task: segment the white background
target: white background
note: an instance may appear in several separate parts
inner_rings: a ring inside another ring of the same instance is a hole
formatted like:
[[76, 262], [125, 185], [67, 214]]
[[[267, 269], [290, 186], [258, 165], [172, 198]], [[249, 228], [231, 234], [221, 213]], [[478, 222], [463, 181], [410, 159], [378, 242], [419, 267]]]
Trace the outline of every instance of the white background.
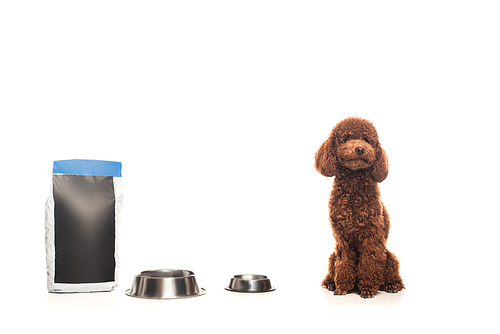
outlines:
[[[498, 191], [499, 133], [497, 123], [500, 104], [500, 5], [495, 1], [101, 1], [5, 1], [0, 4], [1, 218], [1, 280], [4, 327], [55, 332], [157, 331], [216, 332], [342, 332], [450, 332], [455, 330], [498, 333]], [[334, 243], [328, 219], [327, 203], [333, 180], [317, 173], [313, 167], [314, 154], [337, 122], [348, 116], [360, 116], [374, 122], [391, 163], [389, 177], [379, 186], [393, 224], [387, 247], [399, 257], [406, 291], [395, 295], [379, 292], [374, 299], [364, 300], [354, 293], [340, 298], [320, 287]], [[44, 204], [49, 192], [53, 160], [75, 158], [113, 160], [123, 162], [124, 206], [120, 248], [121, 262], [120, 288], [111, 293], [56, 295], [46, 293], [44, 229]], [[163, 268], [192, 269], [207, 292], [203, 297], [183, 300], [154, 301], [129, 298], [124, 293], [140, 270]], [[230, 293], [223, 289], [232, 275], [244, 273], [267, 274], [278, 290], [269, 294], [251, 295]]]

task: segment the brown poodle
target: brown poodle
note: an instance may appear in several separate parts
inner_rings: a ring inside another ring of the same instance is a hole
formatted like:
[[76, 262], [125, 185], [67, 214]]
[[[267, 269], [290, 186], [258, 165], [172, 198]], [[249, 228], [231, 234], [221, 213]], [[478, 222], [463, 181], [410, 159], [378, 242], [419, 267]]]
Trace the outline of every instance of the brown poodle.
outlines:
[[333, 129], [329, 137], [321, 146], [315, 156], [315, 167], [323, 176], [335, 177], [329, 203], [330, 221], [337, 247], [330, 257], [328, 273], [322, 283], [324, 287], [338, 295], [344, 295], [357, 286], [363, 298], [372, 298], [378, 290], [395, 293], [405, 288], [399, 273], [399, 262], [395, 255], [385, 248], [390, 226], [389, 216], [381, 200], [378, 184], [388, 176], [388, 164], [387, 157], [379, 142], [378, 134], [372, 123], [360, 118], [350, 117], [338, 123]]

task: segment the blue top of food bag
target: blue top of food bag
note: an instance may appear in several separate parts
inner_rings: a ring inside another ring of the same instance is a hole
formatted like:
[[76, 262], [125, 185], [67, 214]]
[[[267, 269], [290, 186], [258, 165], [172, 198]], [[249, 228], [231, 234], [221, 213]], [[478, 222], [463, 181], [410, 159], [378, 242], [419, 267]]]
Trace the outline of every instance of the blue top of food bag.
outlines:
[[64, 160], [54, 161], [53, 169], [53, 173], [62, 174], [81, 175], [104, 176], [121, 177], [121, 168], [122, 166], [121, 162], [110, 161], [92, 160], [75, 159], [71, 160]]

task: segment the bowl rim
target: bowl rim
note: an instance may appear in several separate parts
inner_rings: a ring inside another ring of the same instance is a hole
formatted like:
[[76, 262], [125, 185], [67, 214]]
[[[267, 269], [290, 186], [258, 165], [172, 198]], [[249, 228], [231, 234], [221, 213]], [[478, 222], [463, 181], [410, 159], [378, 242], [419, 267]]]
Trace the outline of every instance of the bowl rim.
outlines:
[[[148, 270], [142, 271], [138, 274], [134, 276], [137, 277], [141, 277], [149, 279], [183, 279], [191, 277], [195, 277], [195, 273], [193, 271], [184, 269], [158, 269], [154, 270]], [[187, 273], [187, 275], [177, 276], [165, 276], [157, 275], [159, 276], [148, 275], [145, 273], [153, 273], [156, 272], [180, 272]]]
[[[271, 280], [267, 277], [269, 276], [258, 274], [237, 274], [232, 277], [232, 279], [236, 280], [247, 281], [269, 281]], [[245, 276], [254, 277], [256, 278], [245, 278]]]

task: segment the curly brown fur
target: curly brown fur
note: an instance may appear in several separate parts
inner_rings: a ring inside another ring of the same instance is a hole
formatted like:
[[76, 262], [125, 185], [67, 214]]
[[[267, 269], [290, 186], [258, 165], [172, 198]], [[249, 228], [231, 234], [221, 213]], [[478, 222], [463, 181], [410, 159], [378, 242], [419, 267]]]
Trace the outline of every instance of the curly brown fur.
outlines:
[[388, 176], [388, 162], [387, 157], [379, 142], [378, 134], [372, 123], [361, 118], [351, 117], [338, 123], [333, 129], [328, 139], [322, 144], [315, 157], [315, 166], [318, 172], [329, 177], [335, 177], [329, 203], [330, 221], [336, 243], [335, 251], [330, 255], [328, 273], [322, 283], [324, 287], [338, 295], [344, 295], [357, 287], [362, 298], [372, 298], [378, 290], [395, 293], [405, 288], [399, 273], [399, 262], [395, 255], [387, 250], [386, 246], [390, 225], [389, 216], [381, 200], [378, 184]]

